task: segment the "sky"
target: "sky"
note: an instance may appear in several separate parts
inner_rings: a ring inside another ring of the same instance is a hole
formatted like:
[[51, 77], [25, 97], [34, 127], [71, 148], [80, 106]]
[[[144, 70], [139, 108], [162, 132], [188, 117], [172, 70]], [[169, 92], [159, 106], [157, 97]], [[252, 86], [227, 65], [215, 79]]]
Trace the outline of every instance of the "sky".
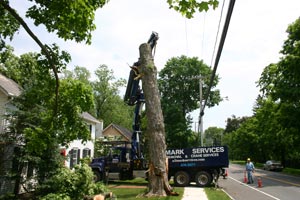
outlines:
[[[220, 0], [219, 7], [215, 10], [211, 9], [205, 13], [198, 13], [191, 19], [186, 19], [179, 13], [170, 9], [166, 0], [110, 0], [105, 6], [96, 12], [95, 21], [97, 28], [92, 35], [93, 39], [91, 45], [58, 39], [55, 34], [48, 34], [43, 26], [37, 27], [32, 26], [32, 21], [26, 20], [35, 33], [43, 42], [48, 44], [57, 43], [61, 49], [69, 52], [72, 57], [72, 61], [67, 68], [71, 69], [75, 66], [84, 66], [92, 73], [103, 63], [113, 70], [115, 77], [127, 79], [131, 68], [127, 66], [136, 62], [139, 56], [139, 44], [146, 43], [153, 30], [159, 34], [154, 60], [156, 66], [160, 71], [170, 58], [184, 55], [190, 57], [197, 57], [208, 65], [213, 65], [213, 53], [223, 2]], [[226, 119], [234, 115], [238, 117], [249, 116], [253, 114], [252, 110], [255, 100], [259, 93], [259, 89], [256, 84], [264, 68], [271, 63], [277, 63], [281, 56], [279, 52], [287, 36], [286, 28], [300, 16], [300, 0], [236, 0], [222, 53], [217, 70], [220, 81], [216, 89], [220, 89], [222, 97], [228, 97], [228, 100], [222, 102], [214, 108], [206, 108], [203, 118], [204, 130], [210, 127], [226, 128]], [[17, 55], [34, 51], [39, 51], [38, 47], [22, 28], [11, 44], [14, 48]], [[10, 0], [12, 7], [16, 8], [22, 17], [28, 4], [17, 0]], [[221, 34], [228, 7], [229, 0], [225, 0], [220, 29]], [[199, 109], [190, 114], [198, 122]]]

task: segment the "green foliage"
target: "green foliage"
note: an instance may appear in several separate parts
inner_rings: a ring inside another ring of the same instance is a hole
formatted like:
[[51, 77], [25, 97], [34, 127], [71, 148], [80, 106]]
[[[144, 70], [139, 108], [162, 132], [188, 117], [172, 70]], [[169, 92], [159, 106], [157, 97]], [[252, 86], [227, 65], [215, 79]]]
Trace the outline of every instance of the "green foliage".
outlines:
[[104, 119], [104, 127], [108, 126], [110, 123], [114, 123], [130, 129], [132, 124], [133, 114], [133, 108], [126, 105], [119, 95], [119, 88], [125, 86], [126, 80], [122, 79], [115, 80], [112, 70], [109, 70], [107, 66], [103, 64], [99, 66], [95, 72], [96, 80], [90, 81], [90, 73], [86, 68], [77, 66], [73, 71], [64, 70], [64, 79], [75, 79], [85, 83], [92, 86], [92, 90], [94, 95], [94, 107], [89, 110], [90, 113], [95, 115], [99, 119]]
[[[248, 118], [235, 133], [233, 136], [233, 142], [236, 148], [233, 148], [232, 154], [234, 155], [234, 158], [244, 160], [249, 157], [250, 157], [254, 160], [258, 160], [260, 158], [261, 146], [259, 142], [259, 136], [256, 131], [256, 127], [255, 125], [257, 122], [255, 118]], [[234, 150], [239, 149], [238, 152]]]
[[[95, 106], [90, 108], [89, 112], [95, 115], [99, 119], [104, 119], [104, 127], [108, 126], [110, 123], [114, 123], [120, 125], [129, 129], [130, 131], [133, 117], [133, 107], [130, 107], [123, 102], [119, 95], [119, 88], [124, 86], [126, 81], [123, 79], [114, 80], [113, 71], [108, 69], [107, 65], [100, 65], [95, 72], [96, 80], [92, 81], [89, 80], [90, 76], [89, 72], [86, 68], [77, 66], [73, 71], [64, 70], [63, 82], [66, 82], [70, 79], [74, 79], [78, 82], [85, 83], [92, 87], [92, 92], [94, 95], [94, 102]], [[100, 155], [98, 151], [102, 150], [101, 142], [95, 141], [95, 155], [96, 157]], [[65, 108], [66, 112], [69, 110], [68, 105], [61, 107]], [[69, 101], [64, 103], [69, 104]], [[63, 87], [63, 84], [60, 85]]]
[[226, 122], [227, 122], [224, 132], [224, 134], [230, 133], [237, 130], [240, 126], [242, 123], [246, 121], [248, 117], [237, 117], [234, 115], [232, 115], [232, 118], [227, 118]]
[[184, 16], [187, 18], [192, 18], [195, 12], [197, 11], [201, 12], [206, 11], [208, 11], [210, 6], [214, 9], [218, 6], [219, 2], [218, 0], [201, 1], [193, 0], [167, 0], [167, 1], [170, 6], [170, 7], [179, 12]]
[[81, 115], [84, 112], [86, 112], [94, 108], [94, 98], [92, 88], [91, 86], [77, 80], [67, 79], [63, 79], [61, 83], [59, 99], [59, 117], [57, 120], [57, 138], [60, 144], [66, 144], [73, 140], [77, 139], [81, 139], [84, 141], [90, 139], [90, 132], [87, 128], [86, 124], [83, 121]]
[[[299, 162], [295, 162], [296, 155], [300, 152], [299, 143], [300, 141], [299, 136], [300, 126], [298, 122], [297, 122], [300, 116], [300, 105], [299, 101], [300, 95], [300, 72], [299, 68], [300, 58], [300, 19], [298, 18], [294, 23], [290, 24], [287, 30], [288, 37], [285, 41], [281, 52], [283, 55], [278, 63], [268, 65], [264, 70], [258, 82], [258, 84], [263, 95], [262, 98], [263, 98], [261, 106], [256, 112], [257, 116], [264, 120], [259, 127], [263, 127], [265, 132], [273, 135], [266, 138], [273, 143], [273, 149], [276, 148], [273, 152], [279, 154], [283, 163], [289, 163], [294, 165], [296, 163], [300, 164]], [[267, 114], [262, 115], [263, 111]], [[269, 128], [268, 132], [265, 127]], [[273, 108], [269, 106], [273, 104]], [[273, 137], [273, 141], [269, 139]]]
[[[186, 147], [192, 145], [196, 145], [197, 138], [191, 130], [191, 126], [192, 120], [189, 113], [199, 108], [199, 98], [200, 94], [199, 87], [199, 75], [201, 74], [203, 81], [203, 90], [205, 93], [209, 83], [209, 77], [211, 73], [211, 69], [196, 57], [192, 58], [189, 58], [185, 56], [178, 57], [169, 59], [164, 68], [159, 72], [159, 89], [161, 93], [161, 100], [167, 137], [167, 143], [169, 147]], [[208, 102], [208, 106], [211, 107], [219, 103], [221, 99], [219, 90], [213, 90]], [[218, 77], [215, 77], [213, 88], [218, 84]]]
[[[199, 78], [200, 74], [203, 82], [203, 96], [206, 96], [207, 88], [209, 84], [209, 79], [212, 73], [210, 68], [196, 57], [190, 58], [184, 56], [179, 57], [175, 57], [168, 60], [165, 66], [159, 73], [159, 88], [162, 94], [162, 98], [174, 103], [180, 107], [182, 113], [186, 114], [198, 108], [199, 108], [199, 97], [200, 93], [199, 88]], [[222, 100], [220, 96], [219, 90], [212, 90], [209, 98], [208, 105], [210, 107], [217, 105]], [[217, 75], [214, 80], [212, 88], [217, 86], [219, 79]]]
[[284, 55], [292, 55], [299, 56], [300, 54], [300, 42], [299, 44], [300, 38], [300, 17], [293, 22], [293, 23], [288, 26], [287, 31], [288, 35], [288, 39], [284, 42], [283, 48], [280, 52]]
[[43, 50], [37, 55], [38, 61], [40, 68], [41, 72], [48, 73], [47, 71], [49, 68], [50, 70], [52, 66], [55, 66], [56, 70], [56, 71], [60, 72], [66, 68], [67, 64], [71, 61], [71, 57], [69, 53], [65, 51], [60, 51], [59, 47], [55, 44], [51, 44], [53, 45], [45, 45], [45, 47], [48, 51], [50, 55], [49, 56], [48, 58]]
[[[119, 188], [115, 187], [110, 189], [112, 190], [112, 191], [116, 196], [118, 200], [141, 200], [146, 198], [142, 195], [147, 192], [145, 188], [134, 188], [130, 189], [126, 188]], [[148, 198], [146, 199], [155, 200], [157, 199], [162, 200], [181, 200], [184, 192], [184, 188], [182, 187], [180, 188], [174, 188], [174, 191], [180, 194], [178, 195], [180, 196], [174, 196], [160, 197], [156, 197]]]
[[131, 130], [131, 126], [133, 117], [133, 108], [131, 108], [123, 102], [118, 93], [119, 93], [118, 88], [125, 85], [126, 81], [124, 79], [120, 79], [116, 81], [113, 75], [113, 71], [109, 70], [106, 65], [100, 65], [95, 72], [96, 80], [92, 82], [93, 89], [95, 98], [96, 110], [96, 114], [97, 118], [101, 119], [105, 119], [104, 123], [104, 127], [108, 126], [111, 123], [115, 123], [120, 125]]
[[284, 55], [277, 64], [271, 64], [265, 68], [260, 79], [258, 83], [260, 87], [263, 94], [267, 95], [273, 98], [275, 101], [280, 99], [281, 102], [294, 103], [299, 103], [300, 93], [300, 71], [299, 67], [300, 59], [300, 19], [298, 19], [287, 28], [288, 35], [288, 39], [284, 42], [283, 49], [281, 52]]
[[71, 200], [71, 198], [66, 194], [59, 194], [51, 193], [41, 198], [41, 200]]
[[205, 144], [208, 145], [222, 145], [222, 138], [224, 133], [224, 129], [223, 128], [213, 127], [209, 127], [209, 128], [205, 130], [205, 140], [206, 140]]
[[91, 78], [91, 73], [84, 67], [76, 66], [73, 71], [65, 70], [63, 71], [64, 75], [64, 78], [69, 79], [67, 78], [74, 79], [78, 80], [87, 84], [91, 84], [90, 83], [89, 79]]
[[42, 200], [58, 199], [62, 199], [83, 200], [84, 196], [88, 196], [97, 194], [105, 192], [107, 190], [102, 183], [94, 183], [93, 178], [93, 173], [90, 167], [86, 164], [82, 163], [83, 164], [75, 166], [75, 170], [73, 171], [67, 168], [59, 168], [56, 174], [46, 181], [38, 190]]
[[230, 145], [230, 156], [234, 159], [244, 159], [250, 156], [254, 161], [263, 162], [270, 159], [280, 160], [284, 166], [290, 166], [299, 168], [300, 164], [299, 160], [300, 150], [299, 144], [300, 140], [299, 134], [300, 128], [299, 122], [300, 114], [300, 105], [299, 101], [300, 95], [300, 72], [299, 68], [300, 58], [300, 19], [298, 19], [287, 28], [288, 37], [284, 44], [281, 52], [283, 55], [278, 63], [273, 63], [266, 66], [258, 82], [261, 93], [256, 100], [254, 108], [254, 115], [237, 126], [234, 125], [233, 120], [227, 122], [225, 141]]
[[20, 78], [20, 74], [18, 74], [18, 71], [20, 70], [16, 70], [17, 66], [19, 66], [20, 65], [19, 58], [13, 54], [14, 49], [10, 46], [5, 46], [1, 49], [0, 50], [0, 72], [7, 77], [15, 80]]
[[[11, 120], [11, 126], [9, 130], [7, 139], [15, 142], [24, 144], [21, 148], [21, 153], [18, 159], [21, 163], [25, 160], [31, 163], [38, 171], [38, 180], [40, 184], [47, 178], [51, 176], [55, 169], [61, 165], [62, 159], [58, 151], [60, 145], [67, 145], [69, 142], [79, 138], [85, 141], [90, 139], [90, 133], [81, 117], [81, 113], [93, 109], [94, 101], [92, 87], [78, 80], [66, 79], [60, 81], [60, 87], [58, 99], [57, 115], [54, 115], [55, 87], [55, 80], [50, 70], [45, 67], [46, 60], [42, 59], [36, 54], [31, 53], [22, 55], [19, 57], [14, 56], [12, 49], [8, 47], [0, 55], [0, 59], [5, 64], [0, 66], [1, 72], [13, 79], [23, 88], [23, 93], [12, 101], [15, 107], [14, 109], [8, 112], [8, 116]], [[59, 60], [63, 60], [63, 57], [68, 56], [61, 54]]]
[[283, 171], [285, 173], [293, 175], [300, 176], [300, 169], [288, 168], [284, 168]]
[[99, 8], [104, 6], [104, 4], [108, 1], [104, 0], [94, 0], [92, 1], [88, 0], [68, 1], [54, 0], [50, 1], [40, 0], [30, 0], [35, 2], [35, 4], [29, 8], [26, 14], [26, 17], [29, 17], [34, 20], [34, 24], [38, 26], [42, 24], [46, 26], [48, 32], [56, 32], [59, 37], [66, 40], [70, 39], [79, 42], [86, 40], [87, 44], [91, 42], [91, 33], [96, 27], [94, 23], [95, 11]]
[[0, 2], [0, 49], [1, 51], [1, 48], [4, 43], [3, 39], [9, 38], [11, 41], [13, 38], [13, 36], [16, 31], [20, 28], [20, 25], [14, 17], [2, 6], [1, 5], [3, 3], [4, 5], [7, 1]]

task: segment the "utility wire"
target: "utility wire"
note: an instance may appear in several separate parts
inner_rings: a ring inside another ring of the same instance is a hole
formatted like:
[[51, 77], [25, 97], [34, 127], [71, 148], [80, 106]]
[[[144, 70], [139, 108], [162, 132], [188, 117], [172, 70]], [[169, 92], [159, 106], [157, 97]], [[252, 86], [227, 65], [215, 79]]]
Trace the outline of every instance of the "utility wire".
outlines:
[[199, 57], [204, 57], [204, 52], [203, 54], [204, 50], [204, 45], [205, 31], [205, 23], [206, 19], [205, 21], [206, 17], [206, 12], [204, 12], [203, 17], [203, 30], [202, 39], [201, 52], [202, 56]]
[[211, 62], [210, 66], [214, 65], [213, 64], [213, 59], [214, 57], [217, 44], [217, 42], [219, 34], [220, 27], [223, 14], [224, 4], [225, 4], [225, 0], [224, 0], [222, 6], [221, 13], [218, 25], [217, 32], [216, 36], [215, 41], [213, 52], [211, 60]]
[[188, 48], [188, 39], [187, 26], [187, 22], [185, 18], [185, 29], [186, 43], [186, 51], [187, 57], [189, 53]]
[[[207, 89], [206, 96], [205, 94], [204, 100], [205, 100], [201, 110], [200, 115], [203, 116], [206, 105], [210, 95], [211, 90], [215, 76], [222, 51], [225, 41], [229, 26], [231, 17], [233, 10], [235, 2], [235, 0], [230, 0], [227, 14], [222, 33], [219, 45], [218, 50], [215, 61], [214, 66], [210, 80], [209, 86]], [[200, 119], [202, 118], [199, 118], [199, 123], [201, 123]]]

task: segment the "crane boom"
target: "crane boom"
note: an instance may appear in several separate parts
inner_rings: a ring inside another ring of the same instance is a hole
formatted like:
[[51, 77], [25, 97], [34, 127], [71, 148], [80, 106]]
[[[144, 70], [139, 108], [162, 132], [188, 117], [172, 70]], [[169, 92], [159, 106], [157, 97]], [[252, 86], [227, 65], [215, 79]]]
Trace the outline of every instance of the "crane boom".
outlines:
[[[131, 106], [135, 106], [134, 115], [133, 125], [132, 127], [133, 131], [132, 138], [132, 150], [131, 155], [133, 159], [143, 159], [143, 155], [141, 149], [140, 141], [141, 127], [141, 111], [143, 106], [145, 102], [144, 95], [141, 87], [140, 86], [140, 81], [141, 77], [139, 71], [140, 63], [141, 62], [137, 61], [130, 67], [131, 69], [129, 75], [128, 81], [124, 98], [124, 102], [128, 105]], [[155, 49], [158, 38], [158, 33], [154, 32], [153, 31], [150, 37], [147, 42], [150, 46], [152, 51]]]

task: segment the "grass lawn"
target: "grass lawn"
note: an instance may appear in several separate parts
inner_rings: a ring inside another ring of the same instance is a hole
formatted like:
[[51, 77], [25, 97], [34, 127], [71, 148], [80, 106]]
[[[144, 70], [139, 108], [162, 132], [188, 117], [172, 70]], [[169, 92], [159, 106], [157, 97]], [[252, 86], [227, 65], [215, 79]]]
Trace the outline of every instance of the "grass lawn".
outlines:
[[[108, 188], [117, 196], [117, 200], [134, 200], [145, 199], [145, 197], [142, 197], [142, 193], [143, 195], [146, 191], [146, 189], [144, 188], [118, 188], [114, 187], [116, 188]], [[180, 196], [176, 196], [158, 197], [148, 198], [146, 199], [155, 200], [181, 200], [183, 194], [184, 188], [175, 188], [174, 191], [180, 194], [178, 195]]]
[[204, 189], [207, 196], [209, 200], [229, 200], [231, 199], [227, 196], [228, 195], [221, 190], [222, 189], [217, 189], [214, 187], [207, 187]]
[[[110, 181], [108, 186], [108, 190], [113, 192], [117, 197], [117, 200], [135, 200], [144, 199], [146, 198], [141, 196], [145, 193], [146, 193], [147, 189], [147, 184], [148, 182], [143, 178], [136, 178], [132, 180], [119, 181], [119, 180], [114, 181]], [[163, 197], [157, 198], [159, 197], [148, 198], [146, 199], [155, 200], [181, 200], [182, 196], [183, 196], [184, 188], [179, 187], [174, 189], [175, 192], [179, 193], [179, 196], [173, 196]]]
[[[144, 180], [146, 179], [140, 178], [135, 178], [137, 179], [122, 181], [110, 181], [108, 186], [108, 190], [113, 192], [117, 197], [117, 200], [133, 200], [146, 199], [146, 198], [142, 196], [147, 190], [147, 181]], [[205, 192], [206, 193], [209, 200], [230, 200], [230, 198], [220, 189], [216, 189], [212, 186], [213, 187], [208, 187], [204, 188]], [[174, 190], [176, 192], [180, 195], [178, 196], [156, 197], [151, 198], [147, 198], [147, 199], [154, 200], [181, 200], [184, 192], [184, 188], [182, 187], [175, 187]]]

